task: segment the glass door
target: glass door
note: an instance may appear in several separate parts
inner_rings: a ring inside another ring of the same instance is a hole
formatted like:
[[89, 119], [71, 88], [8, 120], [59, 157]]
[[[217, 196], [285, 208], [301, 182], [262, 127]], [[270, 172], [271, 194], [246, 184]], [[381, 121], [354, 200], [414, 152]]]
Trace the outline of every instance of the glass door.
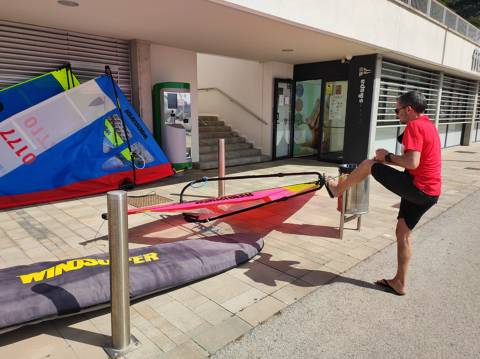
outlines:
[[316, 155], [318, 152], [318, 148], [320, 124], [321, 106], [322, 80], [308, 80], [306, 81], [297, 81], [295, 85], [294, 123], [293, 130], [293, 156], [298, 157]]
[[321, 129], [321, 140], [319, 152], [319, 159], [326, 160], [341, 161], [343, 157], [345, 126], [345, 122], [347, 102], [348, 81], [330, 81], [325, 83], [325, 94], [323, 102], [323, 115]]
[[275, 79], [274, 90], [273, 128], [273, 160], [287, 157], [291, 155], [291, 133], [290, 133], [292, 125], [291, 116], [292, 80]]

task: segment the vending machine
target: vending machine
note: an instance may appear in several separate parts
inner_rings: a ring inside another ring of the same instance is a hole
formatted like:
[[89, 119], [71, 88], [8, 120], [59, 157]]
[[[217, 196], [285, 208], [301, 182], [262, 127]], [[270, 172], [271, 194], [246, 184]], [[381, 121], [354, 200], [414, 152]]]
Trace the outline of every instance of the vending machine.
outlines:
[[188, 169], [192, 167], [191, 151], [191, 110], [190, 87], [190, 83], [170, 82], [156, 83], [153, 88], [154, 133], [155, 138], [176, 170]]

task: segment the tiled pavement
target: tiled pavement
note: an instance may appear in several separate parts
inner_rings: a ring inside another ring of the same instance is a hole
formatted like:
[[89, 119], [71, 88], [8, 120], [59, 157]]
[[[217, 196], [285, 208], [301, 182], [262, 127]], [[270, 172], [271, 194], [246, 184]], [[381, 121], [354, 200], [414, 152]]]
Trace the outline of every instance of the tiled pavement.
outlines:
[[[265, 237], [265, 246], [256, 258], [245, 264], [221, 274], [162, 294], [152, 296], [131, 304], [132, 333], [140, 340], [142, 346], [129, 354], [127, 358], [203, 358], [214, 352], [309, 293], [328, 283], [334, 277], [394, 242], [394, 225], [399, 199], [371, 180], [370, 212], [362, 218], [362, 231], [345, 230], [343, 241], [337, 238], [339, 218], [335, 202], [322, 190], [308, 198], [299, 198], [228, 218], [223, 221], [204, 225], [186, 224], [179, 215], [142, 214], [129, 217], [130, 248], [179, 240], [246, 232]], [[0, 212], [0, 268], [43, 261], [64, 259], [100, 253], [108, 250], [107, 229], [99, 215], [107, 209], [105, 194], [91, 197]], [[37, 324], [0, 335], [0, 358], [107, 358], [101, 346], [110, 340], [110, 316], [108, 310], [100, 310], [77, 316]], [[444, 211], [470, 194], [480, 189], [480, 171], [466, 168], [480, 168], [480, 143], [467, 147], [450, 148], [443, 151], [444, 177], [444, 191], [439, 203], [426, 214], [420, 225]], [[336, 175], [336, 167], [309, 160], [289, 160], [227, 169], [228, 174], [291, 172], [312, 170]], [[182, 176], [171, 177], [154, 185], [136, 190], [132, 194], [156, 193], [177, 201], [179, 191], [186, 181], [206, 175], [214, 176], [216, 172], [192, 171]], [[227, 193], [247, 191], [260, 184], [241, 180], [233, 184], [227, 181]], [[196, 196], [213, 195], [216, 188], [212, 186], [194, 189]], [[275, 179], [262, 180], [261, 185], [266, 188], [293, 180]], [[346, 228], [354, 228], [356, 223], [348, 223]]]

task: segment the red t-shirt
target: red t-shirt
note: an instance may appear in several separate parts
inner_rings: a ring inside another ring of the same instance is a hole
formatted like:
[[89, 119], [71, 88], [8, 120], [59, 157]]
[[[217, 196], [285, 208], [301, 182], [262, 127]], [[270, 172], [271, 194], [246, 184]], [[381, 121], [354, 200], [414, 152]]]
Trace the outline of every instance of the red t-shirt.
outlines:
[[406, 170], [414, 177], [413, 182], [416, 187], [425, 193], [432, 196], [439, 196], [441, 192], [441, 148], [439, 135], [435, 126], [425, 114], [414, 120], [409, 121], [404, 132], [402, 143], [404, 148], [404, 152], [413, 151], [417, 151], [421, 153], [419, 166], [415, 169], [410, 169]]

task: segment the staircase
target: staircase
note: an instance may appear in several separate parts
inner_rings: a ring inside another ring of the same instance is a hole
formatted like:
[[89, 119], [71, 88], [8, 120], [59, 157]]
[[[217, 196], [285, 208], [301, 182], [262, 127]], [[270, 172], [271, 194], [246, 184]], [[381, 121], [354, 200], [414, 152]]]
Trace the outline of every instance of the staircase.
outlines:
[[219, 121], [217, 116], [209, 116], [199, 115], [199, 144], [200, 148], [199, 165], [199, 169], [211, 169], [218, 168], [218, 138], [225, 138], [225, 166], [231, 166], [255, 163], [261, 162], [269, 160], [269, 157], [262, 155], [260, 150], [253, 147], [251, 143], [246, 142], [245, 138], [241, 137], [222, 121]]

